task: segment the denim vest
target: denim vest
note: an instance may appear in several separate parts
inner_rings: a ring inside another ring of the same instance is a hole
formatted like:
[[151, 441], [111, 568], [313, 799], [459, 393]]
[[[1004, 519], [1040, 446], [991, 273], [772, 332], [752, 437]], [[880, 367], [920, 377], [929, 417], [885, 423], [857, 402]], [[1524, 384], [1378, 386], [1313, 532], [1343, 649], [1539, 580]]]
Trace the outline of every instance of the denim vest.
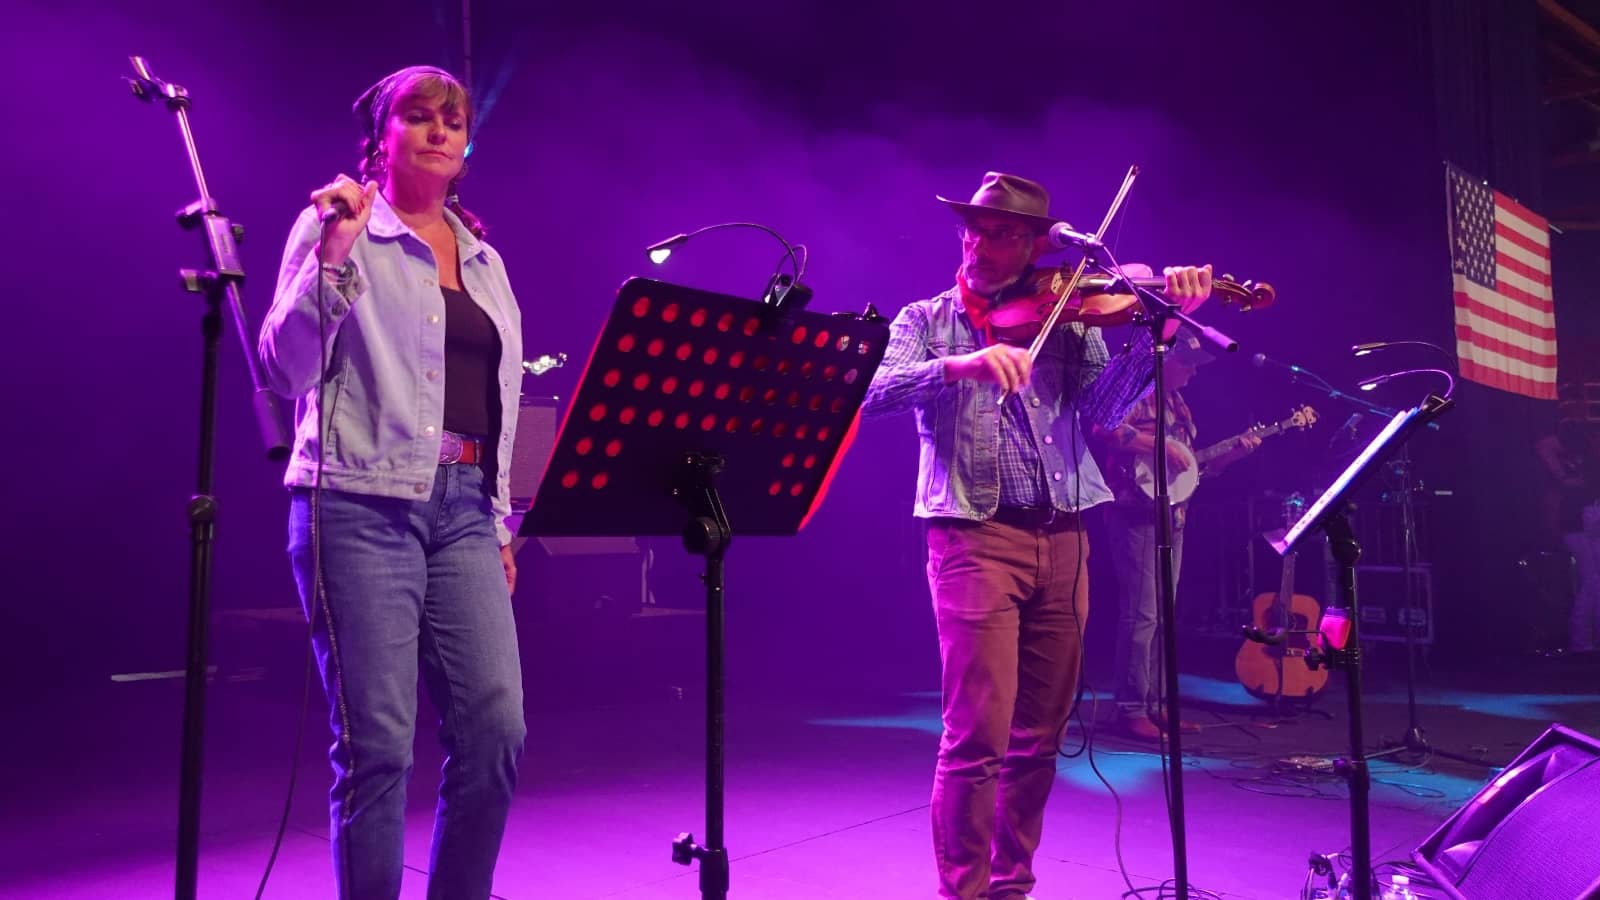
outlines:
[[[324, 451], [323, 486], [334, 490], [423, 501], [431, 495], [441, 447], [445, 394], [445, 309], [432, 248], [401, 221], [379, 192], [368, 225], [353, 245], [346, 277], [320, 272], [315, 250], [321, 232], [314, 207], [303, 211], [293, 227], [283, 257], [272, 307], [261, 325], [258, 350], [270, 388], [296, 400], [296, 438], [284, 485], [308, 487], [314, 485], [319, 452]], [[520, 313], [498, 253], [470, 233], [452, 212], [444, 214], [456, 237], [463, 288], [489, 317], [499, 337], [499, 434], [495, 438], [497, 473], [492, 506], [502, 546], [512, 538], [503, 521], [509, 513], [509, 468], [519, 406], [522, 349]], [[319, 335], [319, 295], [328, 339], [325, 349]], [[324, 433], [317, 435], [319, 406], [325, 410]], [[319, 379], [323, 349], [328, 357], [327, 377]]]
[[[862, 414], [865, 418], [912, 409], [920, 441], [919, 471], [914, 510], [916, 517], [950, 517], [982, 521], [993, 516], [999, 505], [1000, 390], [997, 384], [967, 380], [944, 383], [942, 358], [973, 352], [986, 344], [967, 316], [955, 288], [932, 298], [907, 304], [893, 320], [888, 348], [863, 400]], [[1036, 441], [1052, 503], [1058, 511], [1078, 511], [1112, 500], [1112, 494], [1088, 449], [1078, 412], [1097, 392], [1112, 390], [1121, 395], [1095, 402], [1095, 409], [1110, 408], [1100, 418], [1120, 417], [1148, 386], [1148, 377], [1121, 366], [1117, 378], [1103, 379], [1108, 355], [1100, 330], [1075, 323], [1057, 328], [1046, 341], [1033, 366], [1029, 383], [1019, 391]], [[1148, 339], [1144, 340], [1143, 356], [1149, 357]]]

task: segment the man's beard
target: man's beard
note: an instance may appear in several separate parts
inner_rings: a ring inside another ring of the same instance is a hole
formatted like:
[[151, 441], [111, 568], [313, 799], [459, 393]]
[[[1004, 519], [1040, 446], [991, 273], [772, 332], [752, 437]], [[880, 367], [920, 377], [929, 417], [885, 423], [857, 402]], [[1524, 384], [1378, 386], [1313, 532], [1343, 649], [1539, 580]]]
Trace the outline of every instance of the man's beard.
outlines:
[[964, 264], [962, 273], [968, 288], [979, 294], [993, 299], [998, 297], [1001, 293], [1017, 284], [1027, 272], [1027, 268], [1001, 281], [977, 280], [972, 272]]

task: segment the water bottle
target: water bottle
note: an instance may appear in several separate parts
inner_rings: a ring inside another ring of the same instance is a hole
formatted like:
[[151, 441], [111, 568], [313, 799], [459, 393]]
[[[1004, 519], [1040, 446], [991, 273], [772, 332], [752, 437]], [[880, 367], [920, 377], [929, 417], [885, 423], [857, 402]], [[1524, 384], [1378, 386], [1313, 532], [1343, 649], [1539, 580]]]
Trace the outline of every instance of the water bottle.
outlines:
[[1396, 874], [1391, 877], [1389, 886], [1383, 889], [1380, 900], [1416, 900], [1416, 895], [1411, 891], [1409, 875]]

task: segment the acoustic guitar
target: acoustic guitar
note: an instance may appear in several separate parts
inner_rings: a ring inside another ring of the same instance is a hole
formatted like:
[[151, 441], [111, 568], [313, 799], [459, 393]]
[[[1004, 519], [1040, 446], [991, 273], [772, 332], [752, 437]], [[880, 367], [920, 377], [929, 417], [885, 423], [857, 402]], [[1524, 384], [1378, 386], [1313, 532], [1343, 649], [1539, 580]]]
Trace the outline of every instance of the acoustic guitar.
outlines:
[[[1180, 472], [1168, 466], [1168, 494], [1172, 504], [1185, 502], [1194, 492], [1208, 462], [1233, 449], [1244, 436], [1253, 435], [1264, 439], [1290, 430], [1308, 428], [1317, 421], [1317, 413], [1310, 405], [1302, 405], [1288, 417], [1270, 425], [1258, 425], [1193, 453], [1195, 464]], [[1155, 474], [1153, 464], [1148, 457], [1141, 456], [1134, 464], [1134, 480], [1148, 498], [1155, 498]]]
[[1252, 624], [1263, 631], [1276, 628], [1289, 632], [1281, 643], [1268, 645], [1246, 639], [1236, 654], [1235, 669], [1238, 679], [1248, 692], [1259, 699], [1270, 700], [1280, 697], [1309, 699], [1325, 688], [1328, 680], [1327, 668], [1311, 669], [1304, 661], [1313, 635], [1305, 633], [1314, 630], [1320, 621], [1321, 610], [1318, 601], [1310, 596], [1294, 592], [1295, 551], [1284, 556], [1280, 587], [1276, 594], [1268, 592], [1259, 594], [1252, 603]]

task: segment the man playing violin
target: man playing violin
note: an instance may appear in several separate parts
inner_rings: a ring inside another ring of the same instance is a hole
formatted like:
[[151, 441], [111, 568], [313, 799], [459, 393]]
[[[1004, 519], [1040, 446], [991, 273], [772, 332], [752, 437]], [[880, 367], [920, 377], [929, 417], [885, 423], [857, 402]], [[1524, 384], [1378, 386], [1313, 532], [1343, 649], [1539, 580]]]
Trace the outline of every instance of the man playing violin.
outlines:
[[[1111, 358], [1099, 328], [1074, 320], [1053, 329], [1037, 353], [996, 341], [989, 315], [1006, 305], [1008, 288], [1031, 294], [1033, 263], [1049, 249], [1048, 193], [1040, 184], [1020, 176], [990, 172], [967, 204], [938, 197], [961, 218], [962, 263], [952, 289], [905, 306], [892, 322], [890, 342], [862, 406], [865, 416], [912, 410], [922, 444], [914, 514], [927, 522], [927, 570], [940, 646], [943, 727], [932, 794], [932, 824], [940, 897], [1020, 900], [1036, 883], [1032, 868], [1060, 743], [1077, 685], [1087, 598], [1087, 540], [1080, 513], [1113, 497], [1085, 444], [1085, 427], [1114, 427], [1152, 384], [1153, 358], [1150, 334], [1141, 331], [1125, 352]], [[1190, 312], [1211, 295], [1211, 268], [1166, 268], [1164, 292]]]
[[[1118, 730], [1130, 737], [1158, 741], [1164, 719], [1158, 700], [1163, 670], [1160, 645], [1157, 641], [1159, 587], [1155, 556], [1156, 537], [1153, 500], [1137, 485], [1133, 463], [1154, 453], [1156, 404], [1154, 394], [1140, 400], [1117, 427], [1107, 430], [1095, 427], [1090, 434], [1108, 456], [1106, 474], [1115, 496], [1104, 519], [1121, 601], [1117, 634], [1115, 699], [1118, 713]], [[1167, 434], [1165, 453], [1169, 471], [1175, 474], [1195, 467], [1194, 447], [1197, 431], [1193, 416], [1180, 391], [1189, 384], [1199, 367], [1213, 360], [1195, 336], [1182, 329], [1164, 359]], [[1213, 475], [1254, 451], [1261, 444], [1261, 437], [1245, 432], [1232, 449], [1207, 463], [1206, 474]], [[1182, 561], [1183, 533], [1187, 509], [1187, 501], [1173, 504], [1173, 574], [1175, 584]], [[1186, 731], [1199, 731], [1185, 722], [1179, 726]]]

